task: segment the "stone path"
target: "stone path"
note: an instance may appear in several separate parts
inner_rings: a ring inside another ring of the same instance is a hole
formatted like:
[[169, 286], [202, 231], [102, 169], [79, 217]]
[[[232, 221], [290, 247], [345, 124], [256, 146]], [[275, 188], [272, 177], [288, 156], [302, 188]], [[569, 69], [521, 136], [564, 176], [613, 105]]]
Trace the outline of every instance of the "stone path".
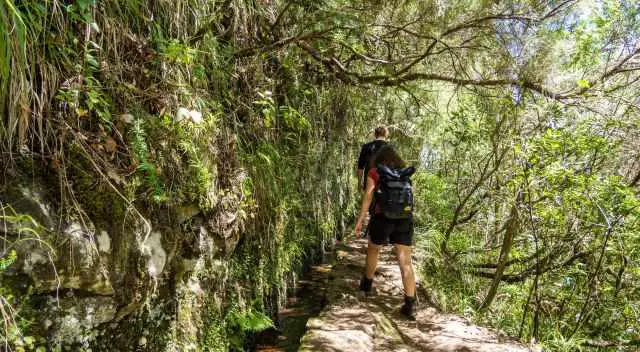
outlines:
[[502, 336], [488, 329], [473, 325], [459, 316], [440, 313], [422, 301], [419, 305], [416, 320], [411, 322], [398, 313], [403, 300], [403, 292], [399, 269], [395, 261], [395, 257], [389, 247], [381, 251], [378, 272], [373, 284], [378, 294], [368, 297], [359, 297], [357, 288], [363, 270], [366, 246], [366, 240], [355, 240], [337, 249], [338, 262], [327, 280], [327, 304], [318, 317], [310, 319], [307, 323], [307, 331], [302, 340], [299, 351], [346, 352], [393, 351], [457, 351], [464, 352], [537, 351], [537, 348], [530, 348]]

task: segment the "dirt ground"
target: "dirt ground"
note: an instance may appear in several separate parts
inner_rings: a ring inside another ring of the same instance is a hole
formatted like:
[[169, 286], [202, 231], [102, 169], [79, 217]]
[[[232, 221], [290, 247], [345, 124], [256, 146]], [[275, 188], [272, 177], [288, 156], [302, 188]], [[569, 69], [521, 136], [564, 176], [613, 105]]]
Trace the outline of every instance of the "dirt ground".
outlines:
[[327, 304], [318, 317], [310, 319], [307, 323], [307, 331], [302, 339], [299, 351], [348, 352], [381, 351], [457, 351], [465, 352], [478, 351], [494, 352], [507, 351], [538, 351], [539, 349], [523, 345], [486, 328], [476, 326], [459, 316], [441, 313], [426, 303], [426, 298], [419, 303], [415, 321], [408, 320], [399, 313], [399, 309], [403, 302], [403, 292], [399, 269], [391, 249], [387, 247], [381, 251], [379, 266], [374, 282], [375, 294], [366, 298], [358, 293], [359, 280], [362, 274], [365, 260], [366, 240], [353, 240], [337, 249], [338, 260], [327, 280], [326, 294]]

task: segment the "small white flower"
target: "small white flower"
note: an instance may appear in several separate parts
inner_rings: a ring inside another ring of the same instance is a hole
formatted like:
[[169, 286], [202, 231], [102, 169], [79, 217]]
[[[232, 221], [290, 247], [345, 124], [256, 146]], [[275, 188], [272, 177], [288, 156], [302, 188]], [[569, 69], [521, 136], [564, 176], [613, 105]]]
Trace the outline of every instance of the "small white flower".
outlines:
[[189, 113], [189, 115], [192, 121], [197, 124], [201, 123], [203, 121], [202, 117], [202, 113], [198, 111], [192, 110]]
[[178, 109], [176, 114], [175, 121], [179, 122], [187, 118], [189, 118], [190, 112], [188, 109], [182, 107]]

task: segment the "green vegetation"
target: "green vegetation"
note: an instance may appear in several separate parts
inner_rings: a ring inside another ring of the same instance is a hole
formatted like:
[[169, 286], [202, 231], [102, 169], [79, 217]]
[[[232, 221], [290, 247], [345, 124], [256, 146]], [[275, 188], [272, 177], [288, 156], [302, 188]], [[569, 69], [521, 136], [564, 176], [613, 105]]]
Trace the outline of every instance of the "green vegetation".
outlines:
[[[0, 329], [0, 346], [16, 346], [18, 350], [26, 348], [32, 350], [36, 348], [36, 337], [28, 335], [33, 324], [35, 311], [28, 303], [33, 291], [29, 288], [17, 289], [10, 278], [4, 278], [0, 287], [0, 315], [4, 323]], [[0, 273], [5, 273], [18, 259], [17, 249], [24, 243], [32, 243], [36, 246], [45, 248], [50, 257], [55, 255], [53, 248], [46, 242], [42, 240], [43, 228], [30, 216], [17, 213], [11, 206], [0, 204], [0, 226], [18, 234], [15, 238], [4, 237], [2, 252], [0, 250]]]
[[[63, 224], [75, 221], [87, 225], [86, 239], [98, 251], [94, 238], [104, 231], [110, 244], [99, 255], [114, 289], [115, 323], [90, 328], [111, 330], [106, 336], [120, 336], [123, 346], [161, 350], [170, 344], [180, 350], [242, 350], [250, 333], [269, 326], [303, 265], [331, 245], [337, 234], [344, 233], [356, 210], [357, 193], [353, 174], [356, 154], [376, 122], [390, 125], [393, 139], [408, 160], [422, 167], [416, 178], [419, 262], [426, 288], [440, 307], [494, 326], [525, 341], [536, 340], [552, 350], [605, 349], [634, 350], [640, 342], [640, 317], [639, 132], [640, 9], [635, 1], [342, 1], [284, 1], [186, 0], [172, 1], [4, 1], [0, 3], [0, 153], [2, 185], [37, 182], [52, 190], [45, 200], [56, 209], [57, 224], [45, 241], [61, 253], [69, 250]], [[7, 278], [22, 265], [20, 252], [1, 256], [2, 294], [10, 289]], [[10, 303], [13, 310], [50, 296], [52, 292], [38, 292], [35, 298]], [[97, 351], [107, 348], [85, 339], [72, 346]], [[155, 247], [149, 244], [152, 231], [162, 232]], [[167, 321], [151, 324], [167, 306]], [[160, 266], [147, 267], [154, 255]]]

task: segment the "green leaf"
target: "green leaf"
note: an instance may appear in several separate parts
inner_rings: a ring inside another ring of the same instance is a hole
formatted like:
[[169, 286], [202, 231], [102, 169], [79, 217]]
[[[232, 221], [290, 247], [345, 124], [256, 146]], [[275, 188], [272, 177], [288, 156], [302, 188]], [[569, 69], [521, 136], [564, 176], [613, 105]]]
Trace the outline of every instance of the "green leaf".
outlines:
[[23, 339], [25, 343], [29, 348], [33, 348], [33, 345], [35, 341], [35, 338], [31, 336], [25, 336]]
[[272, 163], [270, 158], [268, 156], [261, 152], [257, 152], [258, 156], [264, 160], [270, 167]]
[[15, 250], [12, 249], [6, 257], [4, 257], [0, 258], [0, 271], [2, 271], [6, 269], [11, 265], [14, 263], [17, 258], [17, 254]]
[[591, 86], [590, 82], [586, 80], [582, 79], [576, 81], [577, 85], [581, 88], [590, 88]]

